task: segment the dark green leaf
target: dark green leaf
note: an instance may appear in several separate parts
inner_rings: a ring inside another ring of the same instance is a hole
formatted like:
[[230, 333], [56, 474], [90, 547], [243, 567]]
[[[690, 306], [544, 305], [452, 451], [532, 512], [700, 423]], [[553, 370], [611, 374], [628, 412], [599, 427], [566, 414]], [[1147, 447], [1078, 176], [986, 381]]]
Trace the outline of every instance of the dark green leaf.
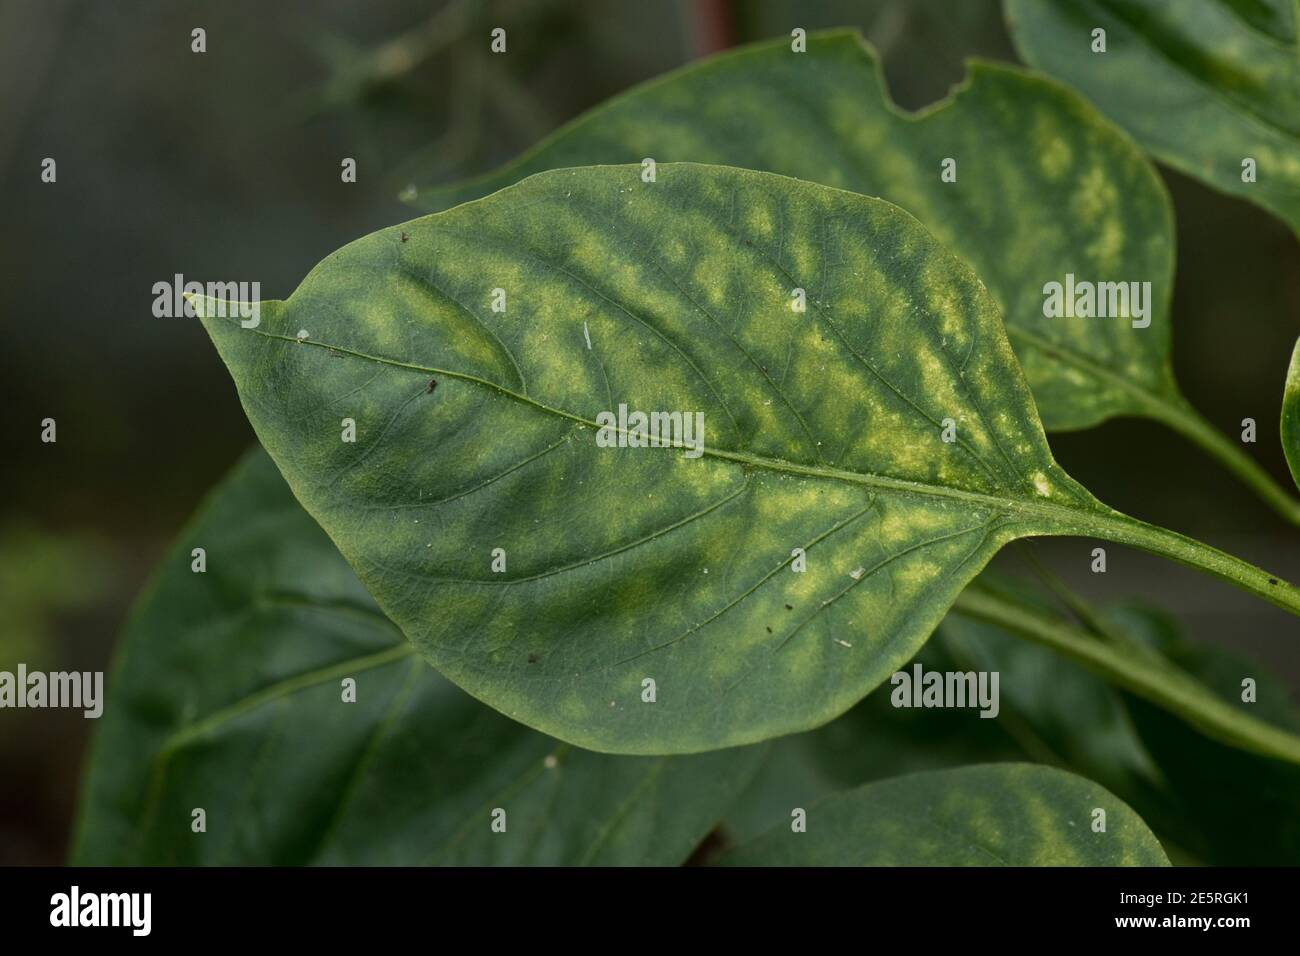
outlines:
[[[1063, 767], [1100, 782], [1132, 803], [1159, 774], [1137, 739], [1119, 693], [1103, 679], [1079, 666], [1075, 661], [986, 622], [955, 613], [948, 616], [941, 628], [942, 645], [957, 662], [957, 670], [998, 672], [1002, 711], [997, 721], [1028, 757]], [[1022, 593], [1019, 599], [1033, 606], [1040, 603]]]
[[[920, 773], [875, 783], [828, 797], [806, 808], [806, 832], [794, 832], [793, 807], [763, 835], [726, 854], [721, 861], [731, 865], [910, 866], [1160, 866], [1169, 863], [1159, 843], [1139, 817], [1120, 800], [1096, 784], [1063, 771], [1027, 764], [1000, 764]], [[1104, 833], [1094, 829], [1099, 810], [1104, 811]]]
[[[1221, 190], [1262, 206], [1300, 232], [1300, 48], [1297, 44], [1297, 7], [1294, 0], [1255, 0], [1229, 3], [1219, 0], [1072, 0], [1067, 2], [1006, 0], [1007, 19], [1019, 50], [1028, 62], [1071, 83], [1127, 130], [1156, 158]], [[1093, 52], [1094, 29], [1106, 30], [1106, 52]], [[1254, 181], [1246, 182], [1244, 160], [1254, 161]]]
[[[78, 823], [72, 862], [80, 864], [677, 864], [684, 861], [753, 775], [762, 748], [671, 758], [612, 757], [585, 752], [528, 730], [476, 702], [427, 667], [379, 611], [327, 538], [292, 497], [270, 460], [260, 452], [245, 459], [183, 535], [131, 619], [97, 731]], [[192, 573], [190, 551], [206, 548], [207, 572]], [[195, 807], [206, 812], [206, 833], [190, 829]], [[504, 834], [490, 830], [495, 808], [506, 810]], [[355, 703], [343, 702], [343, 679], [356, 680]]]

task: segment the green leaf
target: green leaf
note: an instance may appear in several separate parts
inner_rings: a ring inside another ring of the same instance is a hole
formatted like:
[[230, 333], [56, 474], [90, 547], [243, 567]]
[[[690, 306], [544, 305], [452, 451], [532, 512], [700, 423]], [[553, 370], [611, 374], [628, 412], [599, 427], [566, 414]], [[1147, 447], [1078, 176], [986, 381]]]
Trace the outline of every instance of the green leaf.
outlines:
[[[729, 841], [747, 842], [769, 828], [773, 821], [788, 817], [792, 807], [806, 806], [834, 792], [874, 781], [918, 772], [980, 763], [1041, 758], [1022, 749], [1008, 732], [1009, 713], [1005, 701], [997, 719], [982, 719], [976, 711], [951, 708], [896, 708], [891, 701], [892, 686], [883, 683], [842, 716], [816, 729], [771, 741], [762, 766], [742, 797], [731, 807], [724, 822], [723, 835]], [[954, 614], [949, 615], [931, 640], [901, 670], [908, 672], [918, 662], [927, 670], [949, 671], [963, 669], [948, 651], [947, 637]], [[1057, 659], [1056, 655], [1022, 640], [1006, 638], [1028, 654]], [[1003, 699], [1009, 688], [1001, 686]]]
[[[815, 725], [841, 713], [916, 651], [964, 584], [1006, 540], [1065, 528], [1061, 508], [1102, 509], [1053, 462], [992, 302], [975, 277], [900, 210], [876, 200], [766, 174], [716, 167], [663, 165], [647, 184], [636, 166], [545, 172], [490, 198], [357, 240], [319, 265], [287, 303], [264, 303], [256, 329], [222, 318], [205, 319], [256, 430], [303, 504], [328, 532], [382, 606], [440, 671], [496, 708], [541, 730], [591, 749], [645, 753], [701, 750], [746, 743]], [[631, 409], [704, 414], [706, 453], [695, 459], [674, 449], [598, 447], [596, 418], [623, 402]], [[492, 312], [492, 288], [507, 288], [507, 312]], [[810, 553], [807, 573], [792, 572], [792, 549]], [[357, 442], [340, 441], [343, 417], [357, 422]], [[807, 289], [807, 312], [792, 310], [793, 288]], [[942, 441], [944, 418], [957, 422], [957, 442]], [[641, 701], [644, 680], [656, 681], [656, 703]], [[492, 572], [496, 548], [505, 551], [505, 573]]]
[[[1116, 415], [1150, 416], [1183, 435], [1219, 461], [1287, 520], [1300, 525], [1300, 503], [1242, 448], [1208, 423], [1182, 396], [1171, 369], [1169, 300], [1173, 268], [1173, 212], [1159, 175], [1132, 142], [1074, 91], [1041, 75], [1003, 65], [972, 61], [966, 82], [947, 100], [918, 113], [905, 114], [890, 102], [876, 56], [855, 32], [841, 30], [811, 35], [806, 53], [792, 53], [788, 39], [758, 44], [690, 66], [619, 96], [570, 123], [512, 163], [468, 183], [417, 190], [415, 205], [432, 212], [487, 194], [539, 171], [562, 167], [657, 160], [716, 163], [774, 172], [884, 198], [916, 215], [932, 233], [969, 262], [995, 297], [1047, 430], [1088, 428]], [[1090, 282], [1150, 282], [1148, 328], [1122, 319], [1047, 318], [1044, 288], [1071, 275]], [[941, 162], [956, 160], [956, 182], [943, 182]]]
[[[794, 832], [790, 810], [763, 835], [727, 853], [721, 862], [731, 865], [832, 866], [1168, 866], [1162, 847], [1135, 812], [1100, 786], [1067, 772], [1029, 764], [998, 764], [915, 774], [871, 784], [831, 796], [806, 808], [806, 832]], [[1105, 832], [1093, 832], [1098, 809], [1105, 812]]]
[[[996, 718], [982, 718], [976, 709], [894, 707], [890, 684], [881, 685], [843, 716], [815, 730], [774, 740], [763, 766], [743, 798], [729, 811], [725, 827], [729, 835], [744, 841], [766, 826], [775, 809], [807, 804], [834, 791], [908, 773], [980, 763], [1028, 760], [1058, 766], [1097, 781], [1142, 811], [1144, 805], [1133, 800], [1150, 792], [1148, 780], [1156, 775], [1127, 717], [1122, 697], [1110, 685], [1064, 655], [960, 612], [960, 603], [913, 659], [899, 669], [910, 674], [918, 663], [926, 672], [998, 672], [999, 708]], [[1041, 599], [1015, 582], [992, 578], [988, 569], [966, 590], [995, 587], [1029, 609], [1042, 609]]]
[[[998, 717], [982, 720], [974, 710], [894, 708], [885, 684], [840, 718], [816, 730], [773, 741], [759, 774], [726, 816], [724, 836], [744, 843], [790, 813], [790, 807], [805, 806], [835, 791], [907, 773], [1006, 760], [1031, 760], [1065, 769], [1099, 783], [1135, 809], [1166, 845], [1187, 860], [1213, 865], [1293, 865], [1300, 856], [1300, 833], [1293, 810], [1300, 799], [1300, 767], [1218, 742], [1175, 713], [1118, 690], [1068, 658], [998, 627], [954, 610], [914, 660], [928, 671], [996, 671], [1000, 676]], [[1198, 678], [1203, 692], [1233, 706], [1242, 722], [1262, 720], [1293, 735], [1298, 725], [1284, 686], [1259, 665], [1217, 648], [1185, 642], [1167, 617], [1149, 609], [1120, 605], [1103, 613], [1110, 629], [1166, 657], [1170, 667]], [[973, 587], [1010, 596], [1030, 610], [1071, 626], [1061, 614], [1043, 608], [1041, 600], [1015, 582], [992, 578], [987, 570]], [[1259, 703], [1240, 703], [1240, 679], [1247, 674], [1258, 679]]]
[[[379, 611], [323, 532], [298, 505], [269, 459], [260, 452], [246, 458], [183, 534], [131, 618], [96, 733], [76, 830], [73, 862], [80, 864], [675, 864], [683, 862], [757, 770], [762, 748], [669, 758], [611, 757], [578, 750], [528, 730], [474, 701], [428, 668]], [[206, 548], [207, 571], [191, 572], [193, 547]], [[191, 832], [192, 809], [206, 810], [206, 833]], [[506, 810], [506, 833], [491, 832], [492, 810]], [[355, 703], [343, 703], [343, 679], [356, 680]]]
[[1292, 474], [1298, 486], [1300, 486], [1300, 340], [1298, 340], [1292, 356], [1284, 389], [1280, 431], [1284, 452]]
[[[1158, 695], [1139, 696], [1108, 685], [1070, 661], [988, 624], [953, 612], [939, 630], [949, 647], [955, 635], [966, 655], [965, 668], [999, 671], [1002, 709], [997, 721], [1036, 759], [1056, 763], [1099, 782], [1131, 805], [1167, 844], [1189, 859], [1212, 865], [1294, 865], [1300, 857], [1300, 830], [1293, 811], [1300, 801], [1300, 762], [1296, 719], [1283, 684], [1260, 665], [1219, 647], [1188, 642], [1170, 617], [1145, 606], [1119, 605], [1101, 611], [1107, 637], [1092, 637], [1093, 644], [1114, 648], [1135, 672], [1159, 663], [1172, 681], [1191, 687], [1199, 697], [1199, 712], [1181, 713], [1177, 701], [1160, 701]], [[1245, 705], [1239, 696], [1244, 675], [1258, 680], [1259, 702]], [[1221, 713], [1212, 732], [1200, 729], [1201, 716]], [[987, 572], [975, 586], [986, 591]], [[1054, 614], [1064, 627], [1071, 627], [1061, 614]], [[1271, 751], [1257, 745], [1275, 741]]]
[[[999, 680], [1000, 711], [995, 719], [981, 718], [976, 710], [949, 708], [895, 708], [890, 684], [881, 685], [845, 714], [818, 729], [773, 740], [760, 771], [725, 818], [725, 836], [743, 843], [756, 836], [795, 807], [807, 805], [835, 792], [874, 781], [920, 772], [983, 763], [1026, 760], [1059, 764], [1107, 784], [1106, 778], [1067, 765], [1060, 755], [1068, 748], [1060, 745], [1055, 753], [1044, 740], [1060, 725], [1071, 743], [1089, 740], [1099, 729], [1100, 699], [1122, 705], [1110, 687], [1061, 656], [1001, 630], [950, 612], [933, 636], [901, 670], [910, 674], [918, 663], [927, 671], [965, 671], [981, 666], [988, 670], [1006, 669], [1024, 677], [1035, 668], [1034, 679], [1047, 682], [1044, 694], [1018, 680]], [[1051, 701], [1068, 701], [1073, 708], [1085, 703], [1081, 719], [1068, 722], [1069, 711], [1052, 707]], [[1046, 711], [1020, 712], [1020, 706], [1025, 696], [1048, 703]], [[1107, 762], [1107, 770], [1116, 770], [1120, 762]], [[1097, 697], [1084, 700], [1095, 689]]]
[[[1045, 3], [1040, 0], [1005, 0], [1006, 17], [1016, 44], [1026, 61], [1071, 83], [1128, 131], [1157, 159], [1226, 193], [1246, 199], [1274, 213], [1300, 234], [1300, 47], [1297, 43], [1297, 8], [1294, 0], [1259, 0], [1231, 3], [1220, 0], [1074, 0], [1068, 3]], [[1106, 30], [1106, 52], [1093, 53], [1092, 30]], [[1243, 182], [1243, 160], [1255, 160], [1255, 182]]]
[[[384, 610], [443, 674], [509, 716], [583, 747], [625, 753], [688, 752], [743, 744], [814, 726], [840, 714], [916, 652], [970, 577], [1008, 540], [1034, 534], [1091, 535], [1140, 546], [1214, 572], [1300, 614], [1300, 591], [1223, 554], [1106, 509], [1056, 466], [992, 300], [976, 277], [901, 210], [881, 201], [761, 172], [687, 164], [659, 166], [657, 182], [642, 182], [638, 166], [552, 171], [455, 210], [374, 233], [322, 262], [286, 303], [264, 303], [257, 327], [214, 316], [216, 302], [204, 299], [205, 323], [232, 375], [254, 428], [300, 500], [330, 535]], [[619, 406], [707, 423], [670, 447], [601, 447], [599, 440], [642, 436], [647, 425], [603, 420]], [[794, 571], [795, 548], [814, 555], [805, 574]], [[807, 311], [793, 309], [795, 290], [806, 290]]]
[[[972, 61], [968, 79], [949, 99], [918, 114], [905, 114], [890, 102], [876, 57], [855, 32], [840, 30], [811, 35], [804, 54], [792, 53], [789, 38], [754, 45], [684, 68], [611, 100], [569, 124], [514, 162], [467, 184], [417, 190], [416, 205], [431, 212], [488, 194], [536, 172], [554, 168], [643, 161], [714, 163], [774, 172], [890, 200], [911, 212], [939, 239], [969, 262], [996, 299], [1048, 430], [1087, 428], [1115, 415], [1148, 415], [1185, 409], [1169, 361], [1173, 212], [1159, 177], [1137, 149], [1078, 95], [1052, 80], [1004, 65]], [[1150, 281], [1150, 327], [1137, 329], [1123, 319], [1045, 318], [1043, 286], [1069, 274], [1095, 281]], [[941, 181], [943, 159], [957, 160], [957, 182]]]

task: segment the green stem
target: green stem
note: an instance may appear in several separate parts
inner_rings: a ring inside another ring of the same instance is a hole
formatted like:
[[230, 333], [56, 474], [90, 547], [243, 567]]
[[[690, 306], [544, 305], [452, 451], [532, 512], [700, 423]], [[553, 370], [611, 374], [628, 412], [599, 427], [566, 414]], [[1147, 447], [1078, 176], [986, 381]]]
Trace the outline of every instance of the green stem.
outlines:
[[1045, 613], [1014, 602], [972, 585], [961, 594], [952, 608], [957, 613], [993, 624], [1050, 648], [1074, 660], [1111, 683], [1182, 717], [1213, 739], [1265, 756], [1300, 765], [1300, 738], [1234, 708], [1190, 676], [1168, 665], [1161, 665], [1132, 650], [1105, 643]]
[[1084, 627], [1098, 637], [1119, 645], [1125, 644], [1128, 638], [1119, 632], [1101, 615], [1096, 612], [1089, 603], [1083, 600], [1066, 586], [1062, 580], [1038, 558], [1032, 549], [1033, 541], [1025, 542], [1028, 547], [1021, 552], [1031, 567], [1054, 596], [1065, 605]]
[[1240, 443], [1234, 442], [1211, 424], [1194, 408], [1184, 401], [1177, 402], [1151, 401], [1148, 406], [1150, 415], [1186, 438], [1217, 460], [1247, 486], [1263, 501], [1290, 523], [1300, 526], [1300, 501], [1280, 484], [1253, 458], [1246, 453]]
[[366, 85], [393, 81], [410, 72], [442, 50], [463, 38], [468, 19], [469, 7], [468, 0], [452, 0], [432, 14], [427, 20], [406, 32], [385, 42], [367, 53], [361, 82]]
[[1149, 524], [1118, 512], [1113, 511], [1079, 523], [1078, 527], [1097, 537], [1139, 548], [1217, 577], [1300, 617], [1300, 589], [1279, 577], [1213, 547], [1172, 531]]

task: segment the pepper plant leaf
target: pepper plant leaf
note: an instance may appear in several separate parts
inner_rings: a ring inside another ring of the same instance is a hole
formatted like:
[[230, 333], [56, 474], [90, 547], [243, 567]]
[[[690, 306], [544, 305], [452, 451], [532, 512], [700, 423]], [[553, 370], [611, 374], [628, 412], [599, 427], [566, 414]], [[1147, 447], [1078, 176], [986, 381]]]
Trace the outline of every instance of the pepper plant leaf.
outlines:
[[[874, 783], [831, 796], [786, 815], [766, 833], [727, 852], [720, 862], [730, 865], [831, 866], [1166, 866], [1169, 862], [1159, 842], [1135, 812], [1099, 785], [1068, 772], [1032, 764], [997, 764], [924, 772]], [[793, 813], [804, 809], [806, 830], [798, 831]]]
[[[758, 774], [725, 818], [724, 835], [742, 844], [764, 832], [798, 805], [804, 807], [834, 792], [902, 774], [1004, 760], [1030, 760], [1060, 767], [1100, 784], [1137, 811], [1166, 847], [1177, 847], [1181, 859], [1211, 865], [1294, 865], [1299, 856], [1294, 808], [1300, 798], [1300, 767], [1215, 741], [1175, 713], [1121, 690], [1056, 652], [964, 612], [960, 601], [904, 672], [919, 664], [927, 671], [999, 674], [998, 714], [983, 720], [974, 709], [894, 707], [894, 686], [882, 685], [842, 717], [814, 731], [774, 740]], [[1283, 684], [1258, 662], [1241, 659], [1223, 648], [1187, 641], [1168, 617], [1146, 607], [1125, 605], [1097, 611], [1118, 638], [1157, 652], [1251, 720], [1261, 719], [1294, 733], [1298, 721]], [[1027, 607], [1051, 611], [1042, 598], [1014, 581], [993, 577], [987, 569], [971, 587], [992, 590]], [[1244, 674], [1257, 680], [1258, 701], [1247, 704], [1239, 701]]]
[[[1072, 0], [1068, 3], [1037, 0], [1005, 0], [1006, 18], [1016, 45], [1028, 62], [1071, 83], [1125, 129], [1157, 159], [1226, 193], [1251, 201], [1282, 219], [1300, 234], [1300, 47], [1295, 0], [1255, 0], [1233, 3], [1213, 0]], [[1104, 31], [1104, 52], [1099, 49], [1097, 30]]]
[[[996, 299], [1048, 430], [1085, 429], [1117, 414], [1175, 418], [1186, 409], [1170, 368], [1170, 298], [1173, 263], [1173, 217], [1168, 197], [1154, 169], [1132, 142], [1078, 95], [1054, 80], [1006, 65], [972, 61], [967, 81], [946, 101], [915, 115], [902, 112], [890, 101], [876, 56], [855, 31], [836, 30], [808, 36], [806, 53], [793, 53], [789, 39], [761, 43], [690, 66], [616, 97], [572, 122], [515, 161], [479, 179], [443, 187], [425, 185], [415, 191], [416, 207], [433, 212], [490, 193], [534, 173], [553, 168], [656, 160], [714, 163], [774, 172], [889, 200], [915, 214], [933, 234], [970, 263]], [[1068, 275], [1091, 282], [1150, 282], [1146, 319], [1048, 318], [1044, 313], [1046, 283], [1065, 283]], [[955, 181], [944, 181], [944, 163], [950, 159]]]
[[[762, 172], [686, 164], [659, 166], [656, 182], [643, 182], [639, 166], [551, 171], [477, 202], [363, 237], [323, 261], [286, 302], [262, 303], [257, 326], [216, 315], [218, 302], [200, 299], [206, 323], [257, 433], [306, 509], [322, 524], [383, 608], [438, 670], [506, 714], [582, 747], [629, 753], [687, 752], [736, 745], [818, 725], [844, 711], [916, 652], [960, 591], [1004, 542], [1023, 535], [1112, 533], [1118, 519], [1055, 464], [992, 299], [974, 274], [894, 205]], [[632, 413], [675, 414], [679, 432], [654, 431], [676, 447], [639, 447], [651, 430]]]
[[[71, 859], [78, 864], [580, 864], [681, 864], [757, 770], [763, 747], [681, 757], [616, 757], [579, 750], [529, 730], [475, 701], [425, 665], [374, 603], [323, 532], [300, 507], [265, 453], [245, 458], [181, 536], [129, 623], [104, 714], [97, 726]], [[194, 547], [205, 549], [206, 572], [191, 571]], [[193, 809], [204, 809], [206, 832], [194, 833]], [[355, 702], [344, 702], [346, 679], [355, 680]], [[492, 830], [496, 809], [503, 810], [504, 833]]]
[[[746, 794], [727, 814], [726, 833], [743, 841], [761, 832], [793, 806], [804, 806], [833, 792], [908, 773], [1011, 760], [1049, 763], [1096, 781], [1146, 815], [1157, 774], [1131, 728], [1120, 691], [1069, 658], [999, 627], [965, 615], [960, 601], [914, 658], [900, 669], [916, 687], [915, 668], [942, 673], [998, 674], [996, 712], [982, 718], [978, 702], [967, 698], [965, 707], [914, 707], [909, 688], [900, 707], [894, 682], [881, 685], [843, 716], [815, 730], [774, 740], [762, 767]], [[1027, 608], [1047, 609], [1042, 597], [1018, 581], [994, 577], [990, 568], [966, 589], [996, 587], [999, 593]]]
[[836, 30], [809, 36], [806, 53], [795, 53], [787, 40], [758, 44], [693, 65], [623, 94], [570, 123], [512, 163], [471, 182], [413, 190], [415, 205], [432, 212], [484, 195], [538, 171], [558, 167], [657, 160], [717, 163], [775, 172], [883, 198], [901, 205], [974, 266], [1000, 305], [1007, 330], [1048, 431], [1086, 428], [1118, 415], [1145, 416], [1162, 422], [1215, 458], [1287, 520], [1300, 526], [1300, 502], [1236, 442], [1215, 428], [1182, 396], [1171, 369], [1169, 300], [1173, 267], [1173, 215], [1168, 196], [1155, 170], [1129, 138], [1078, 94], [1043, 75], [1000, 64], [971, 61], [967, 81], [947, 100], [918, 113], [904, 113], [890, 102], [876, 57], [855, 32]]

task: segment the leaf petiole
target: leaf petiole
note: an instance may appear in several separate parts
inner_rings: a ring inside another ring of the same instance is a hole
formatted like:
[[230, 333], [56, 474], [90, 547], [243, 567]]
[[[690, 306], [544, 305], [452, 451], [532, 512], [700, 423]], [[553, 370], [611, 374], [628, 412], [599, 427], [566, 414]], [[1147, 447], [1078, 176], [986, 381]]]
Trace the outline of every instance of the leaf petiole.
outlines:
[[1133, 546], [1217, 577], [1300, 617], [1300, 588], [1243, 560], [1176, 532], [1150, 524], [1113, 510], [1109, 515], [1090, 516], [1079, 513], [1074, 514], [1084, 527], [1093, 523], [1095, 536], [1117, 543]]

